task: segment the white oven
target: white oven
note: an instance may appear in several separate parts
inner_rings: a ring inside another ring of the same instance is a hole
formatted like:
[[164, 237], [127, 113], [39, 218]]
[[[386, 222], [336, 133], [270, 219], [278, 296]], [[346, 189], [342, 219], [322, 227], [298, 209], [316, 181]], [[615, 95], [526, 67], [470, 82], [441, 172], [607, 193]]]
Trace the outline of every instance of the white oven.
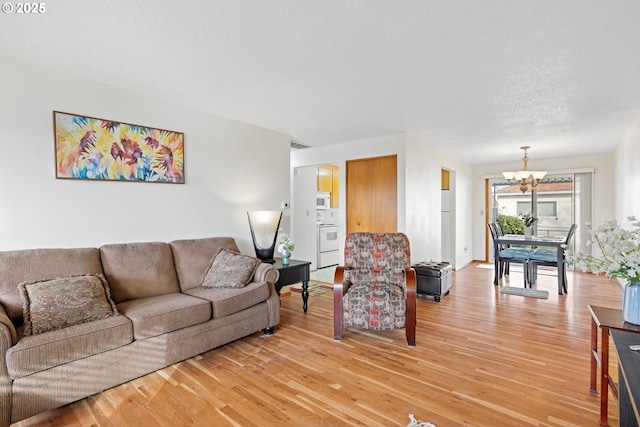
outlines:
[[335, 265], [339, 263], [339, 246], [338, 233], [339, 227], [335, 225], [318, 225], [318, 262], [317, 268], [323, 268], [331, 265]]

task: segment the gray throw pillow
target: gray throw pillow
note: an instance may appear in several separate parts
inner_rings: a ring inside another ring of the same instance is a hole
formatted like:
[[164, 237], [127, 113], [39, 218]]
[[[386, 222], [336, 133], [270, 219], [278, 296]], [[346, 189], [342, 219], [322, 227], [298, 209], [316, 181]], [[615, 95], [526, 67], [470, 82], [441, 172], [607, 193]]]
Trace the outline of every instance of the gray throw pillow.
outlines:
[[117, 309], [111, 298], [108, 284], [103, 275], [89, 274], [91, 275], [74, 276], [31, 282], [24, 282], [18, 285], [22, 300], [24, 321], [24, 336], [34, 335], [75, 325], [105, 318], [118, 314]]
[[257, 258], [242, 255], [226, 249], [220, 249], [217, 253], [211, 260], [208, 268], [203, 278], [201, 286], [205, 288], [240, 288], [246, 286], [252, 279], [255, 271], [260, 262]]

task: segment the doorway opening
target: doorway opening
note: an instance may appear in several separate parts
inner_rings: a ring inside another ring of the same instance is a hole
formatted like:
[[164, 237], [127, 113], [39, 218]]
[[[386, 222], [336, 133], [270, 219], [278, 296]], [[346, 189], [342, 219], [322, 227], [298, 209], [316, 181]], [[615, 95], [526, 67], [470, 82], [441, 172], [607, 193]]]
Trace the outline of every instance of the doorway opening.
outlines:
[[455, 270], [456, 239], [455, 216], [455, 171], [443, 168], [441, 170], [441, 261], [450, 263]]

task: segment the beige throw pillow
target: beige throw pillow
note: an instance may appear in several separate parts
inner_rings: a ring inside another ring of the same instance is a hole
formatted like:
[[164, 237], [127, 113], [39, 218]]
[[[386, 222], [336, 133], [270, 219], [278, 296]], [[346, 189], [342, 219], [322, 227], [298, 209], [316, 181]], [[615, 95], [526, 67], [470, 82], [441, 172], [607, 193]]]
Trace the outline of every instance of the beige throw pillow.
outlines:
[[246, 286], [253, 277], [255, 271], [260, 262], [257, 258], [242, 255], [226, 249], [220, 249], [217, 253], [211, 260], [209, 267], [203, 278], [201, 286], [205, 288], [240, 288]]
[[32, 282], [24, 282], [18, 285], [23, 305], [24, 327], [24, 336], [34, 335], [75, 325], [101, 319], [118, 314], [116, 307], [111, 298], [108, 284], [103, 275], [89, 275], [75, 276]]

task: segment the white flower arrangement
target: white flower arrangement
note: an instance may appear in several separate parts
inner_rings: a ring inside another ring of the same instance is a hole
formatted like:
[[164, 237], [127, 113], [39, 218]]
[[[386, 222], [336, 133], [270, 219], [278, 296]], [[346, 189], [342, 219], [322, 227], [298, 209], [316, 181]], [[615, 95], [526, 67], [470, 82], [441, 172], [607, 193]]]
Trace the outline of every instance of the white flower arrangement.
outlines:
[[280, 239], [278, 248], [277, 249], [278, 253], [282, 253], [286, 251], [292, 252], [295, 248], [295, 243], [294, 245], [293, 237], [287, 234], [282, 234]]
[[604, 273], [610, 278], [618, 278], [625, 279], [628, 286], [640, 284], [640, 224], [634, 216], [626, 218], [632, 223], [632, 229], [628, 230], [620, 227], [615, 220], [605, 222], [595, 231], [591, 229], [590, 224], [588, 229], [591, 239], [586, 245], [596, 245], [602, 253], [602, 259], [578, 252], [573, 255], [574, 264], [583, 271], [591, 270], [595, 274]]

